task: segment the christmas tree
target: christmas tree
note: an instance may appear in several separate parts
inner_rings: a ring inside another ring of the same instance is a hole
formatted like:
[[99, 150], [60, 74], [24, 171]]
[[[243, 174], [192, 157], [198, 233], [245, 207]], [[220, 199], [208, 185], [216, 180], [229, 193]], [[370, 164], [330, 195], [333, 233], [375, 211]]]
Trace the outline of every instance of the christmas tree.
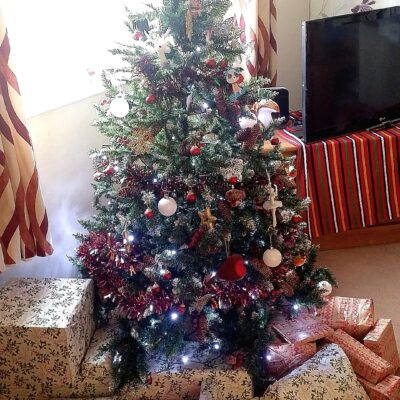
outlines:
[[[76, 235], [81, 242], [74, 260], [84, 275], [93, 279], [97, 287], [100, 316], [118, 315], [122, 327], [112, 344], [114, 373], [117, 387], [128, 381], [147, 381], [146, 357], [150, 354], [179, 354], [186, 341], [198, 341], [201, 349], [211, 348], [223, 357], [241, 351], [236, 367], [243, 365], [249, 371], [256, 387], [263, 388], [269, 383], [265, 350], [273, 338], [269, 320], [278, 312], [294, 318], [299, 309], [323, 304], [324, 288], [335, 282], [328, 270], [314, 268], [316, 249], [308, 238], [302, 216], [309, 202], [296, 197], [295, 172], [291, 161], [283, 158], [279, 149], [279, 141], [273, 134], [276, 127], [270, 111], [276, 107], [266, 78], [245, 79], [239, 64], [246, 50], [238, 40], [240, 32], [231, 19], [223, 19], [230, 6], [230, 0], [165, 0], [160, 8], [150, 6], [145, 13], [128, 13], [127, 27], [132, 31], [132, 42], [112, 51], [124, 59], [121, 68], [108, 71], [103, 75], [108, 100], [98, 106], [97, 128], [109, 138], [109, 144], [91, 154], [95, 169], [94, 180], [96, 216], [81, 223], [90, 233]], [[272, 152], [261, 151], [265, 140], [271, 140]]]

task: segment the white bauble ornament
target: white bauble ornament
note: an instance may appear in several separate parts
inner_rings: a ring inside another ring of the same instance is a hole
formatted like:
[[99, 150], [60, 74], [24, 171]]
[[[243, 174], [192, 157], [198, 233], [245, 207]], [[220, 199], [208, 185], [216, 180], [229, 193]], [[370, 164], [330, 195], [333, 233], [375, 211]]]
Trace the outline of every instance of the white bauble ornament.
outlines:
[[257, 122], [257, 120], [252, 118], [246, 117], [241, 117], [239, 120], [239, 124], [241, 129], [251, 128], [255, 126]]
[[113, 99], [110, 104], [109, 109], [110, 113], [114, 116], [118, 118], [122, 118], [126, 116], [129, 112], [129, 104], [125, 98], [121, 95], [119, 95]]
[[323, 291], [322, 296], [327, 296], [331, 294], [332, 292], [332, 286], [329, 282], [325, 281], [320, 281], [317, 286], [319, 290], [324, 290], [324, 293]]
[[263, 261], [268, 267], [273, 268], [274, 268], [280, 265], [282, 261], [282, 255], [279, 250], [278, 250], [274, 248], [270, 248], [263, 253]]
[[164, 216], [168, 217], [174, 215], [177, 210], [177, 204], [175, 200], [171, 197], [164, 197], [159, 201], [158, 205], [158, 209], [160, 213]]

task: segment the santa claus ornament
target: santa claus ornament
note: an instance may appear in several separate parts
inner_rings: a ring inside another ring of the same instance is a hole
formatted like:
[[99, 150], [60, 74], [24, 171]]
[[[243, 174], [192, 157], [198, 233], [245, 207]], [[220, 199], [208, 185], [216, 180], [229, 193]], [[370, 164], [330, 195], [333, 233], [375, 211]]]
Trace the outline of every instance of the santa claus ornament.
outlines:
[[245, 276], [247, 271], [246, 266], [244, 260], [242, 256], [238, 254], [233, 254], [226, 259], [217, 272], [217, 277], [224, 280], [231, 281], [237, 281], [241, 279]]

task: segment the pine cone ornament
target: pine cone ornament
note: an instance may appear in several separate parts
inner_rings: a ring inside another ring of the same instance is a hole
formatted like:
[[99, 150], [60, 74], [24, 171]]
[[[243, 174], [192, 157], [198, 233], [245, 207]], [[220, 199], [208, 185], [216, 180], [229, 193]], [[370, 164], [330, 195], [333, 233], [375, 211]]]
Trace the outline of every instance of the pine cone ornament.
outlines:
[[190, 150], [192, 146], [187, 140], [183, 140], [179, 146], [177, 152], [178, 150], [178, 154], [182, 156], [191, 156]]
[[272, 277], [272, 272], [270, 268], [271, 267], [266, 266], [264, 262], [260, 259], [255, 258], [251, 260], [251, 264], [255, 270], [256, 270], [266, 279], [268, 279]]
[[196, 337], [197, 341], [202, 342], [204, 341], [207, 335], [209, 329], [208, 328], [208, 321], [205, 315], [204, 314], [200, 314], [197, 320], [197, 322]]
[[292, 286], [294, 286], [298, 284], [300, 280], [297, 274], [294, 270], [291, 270], [286, 273], [286, 282]]
[[188, 248], [191, 249], [197, 246], [202, 238], [203, 238], [205, 233], [207, 229], [205, 226], [201, 226], [201, 227], [197, 229], [193, 232], [192, 236], [188, 245]]
[[249, 216], [245, 216], [244, 219], [244, 225], [246, 228], [247, 229], [252, 232], [256, 231], [257, 227], [255, 222], [254, 219]]
[[225, 117], [226, 116], [227, 108], [227, 104], [225, 99], [223, 90], [222, 89], [218, 89], [215, 99], [216, 107], [218, 112], [221, 117]]
[[244, 142], [251, 139], [253, 135], [252, 132], [252, 128], [245, 128], [247, 129], [242, 129], [237, 132], [235, 136], [235, 139], [239, 142]]
[[287, 297], [292, 297], [294, 294], [294, 290], [292, 286], [287, 282], [282, 282], [280, 285], [281, 290], [283, 294]]
[[217, 203], [217, 208], [220, 216], [221, 216], [223, 220], [227, 222], [231, 222], [232, 220], [232, 213], [231, 208], [227, 200], [222, 200]]
[[250, 129], [251, 133], [249, 138], [248, 139], [244, 141], [242, 146], [244, 150], [252, 150], [255, 146], [260, 137], [260, 128], [258, 124], [255, 125], [255, 126], [251, 128], [248, 128], [246, 129]]

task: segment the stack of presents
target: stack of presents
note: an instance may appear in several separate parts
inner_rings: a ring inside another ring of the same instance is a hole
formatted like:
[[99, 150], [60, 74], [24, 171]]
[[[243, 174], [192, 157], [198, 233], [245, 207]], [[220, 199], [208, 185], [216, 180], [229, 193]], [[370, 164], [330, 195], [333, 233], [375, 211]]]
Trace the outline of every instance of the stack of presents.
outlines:
[[[156, 363], [148, 385], [141, 387], [126, 386], [116, 395], [112, 395], [111, 356], [101, 348], [110, 341], [115, 329], [112, 325], [106, 328], [95, 330], [93, 314], [94, 289], [91, 280], [69, 279], [39, 279], [24, 278], [9, 280], [0, 290], [0, 400], [34, 400], [78, 398], [85, 399], [144, 400], [180, 399], [223, 400], [249, 400], [253, 398], [251, 380], [244, 368], [233, 369], [228, 364], [194, 359], [183, 367], [181, 362]], [[265, 400], [307, 399], [364, 400], [400, 400], [400, 378], [395, 375], [400, 363], [391, 319], [375, 320], [372, 300], [340, 297], [328, 297], [326, 306], [317, 313], [303, 313], [294, 321], [276, 318], [273, 322], [277, 340], [266, 349], [265, 360], [270, 375], [277, 379], [260, 399]], [[184, 354], [190, 355], [190, 345]]]

